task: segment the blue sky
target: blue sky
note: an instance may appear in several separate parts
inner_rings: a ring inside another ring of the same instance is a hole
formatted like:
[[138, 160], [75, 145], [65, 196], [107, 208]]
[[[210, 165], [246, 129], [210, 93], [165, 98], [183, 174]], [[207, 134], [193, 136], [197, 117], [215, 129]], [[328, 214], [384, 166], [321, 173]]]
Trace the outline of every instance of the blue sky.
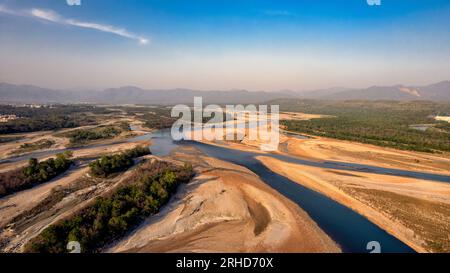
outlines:
[[450, 79], [450, 1], [434, 0], [382, 0], [382, 6], [368, 6], [365, 0], [298, 0], [294, 1], [234, 0], [148, 0], [82, 0], [82, 6], [68, 6], [65, 0], [0, 0], [0, 81], [31, 84], [59, 88], [99, 88], [126, 85], [135, 85], [146, 88], [172, 88], [278, 90], [286, 89], [299, 90], [338, 86], [355, 87], [403, 83], [408, 84], [421, 84]]

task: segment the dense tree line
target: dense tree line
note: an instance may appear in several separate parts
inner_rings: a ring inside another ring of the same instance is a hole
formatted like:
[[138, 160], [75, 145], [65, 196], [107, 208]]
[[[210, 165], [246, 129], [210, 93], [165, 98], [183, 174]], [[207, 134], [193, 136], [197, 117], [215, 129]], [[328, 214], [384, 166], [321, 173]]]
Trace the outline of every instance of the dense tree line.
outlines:
[[113, 138], [117, 136], [126, 131], [130, 131], [129, 123], [121, 123], [116, 125], [101, 126], [97, 128], [93, 129], [80, 129], [76, 130], [66, 133], [62, 134], [62, 136], [69, 138], [72, 145], [76, 145], [83, 144], [87, 142], [102, 139], [108, 139]]
[[0, 105], [0, 114], [5, 115], [16, 115], [18, 119], [9, 121], [5, 123], [0, 123], [0, 134], [22, 133], [26, 132], [43, 131], [65, 128], [73, 128], [81, 126], [95, 124], [97, 120], [92, 116], [92, 112], [98, 114], [107, 112], [104, 108], [100, 108], [92, 106], [60, 105], [49, 107], [34, 108], [26, 107], [20, 107], [4, 105]]
[[91, 163], [90, 166], [91, 173], [95, 176], [102, 177], [106, 177], [111, 174], [125, 170], [132, 166], [133, 166], [135, 158], [150, 154], [151, 153], [148, 147], [139, 146], [134, 148], [115, 155], [109, 155], [103, 156], [99, 159]]
[[52, 116], [43, 117], [25, 118], [21, 118], [3, 123], [0, 124], [0, 134], [6, 134], [19, 133], [39, 131], [45, 131], [58, 129], [63, 128], [72, 128], [86, 125], [93, 124], [94, 120], [90, 119], [87, 117], [80, 117], [58, 116], [54, 115]]
[[82, 252], [98, 252], [104, 246], [114, 240], [123, 236], [145, 218], [158, 212], [161, 207], [168, 202], [170, 197], [181, 183], [187, 183], [193, 175], [193, 171], [190, 165], [179, 167], [169, 163], [160, 161], [145, 162], [125, 183], [122, 187], [107, 196], [97, 198], [95, 203], [72, 216], [48, 227], [40, 234], [29, 242], [25, 247], [25, 252], [50, 253], [67, 253], [66, 245], [71, 241], [76, 241], [81, 244]]
[[144, 125], [148, 128], [156, 129], [160, 129], [171, 128], [173, 124], [179, 118], [172, 118], [169, 112], [169, 115], [159, 115], [155, 113], [148, 113], [141, 117], [145, 121]]
[[86, 130], [82, 129], [78, 130], [65, 134], [70, 140], [71, 145], [72, 144], [79, 144], [95, 140], [112, 138], [115, 137], [121, 133], [121, 131], [117, 128], [110, 126], [106, 127], [105, 127], [95, 130]]
[[[160, 129], [171, 128], [174, 123], [180, 118], [178, 117], [171, 117], [170, 110], [164, 109], [166, 110], [161, 110], [154, 112], [154, 109], [152, 112], [143, 114], [140, 118], [145, 122], [144, 124], [147, 128]], [[215, 118], [215, 114], [211, 114], [211, 117], [202, 117], [202, 120], [199, 122], [206, 123]], [[221, 118], [220, 116], [220, 120], [235, 119], [230, 115], [224, 113]], [[194, 111], [191, 111], [191, 122], [194, 122]]]
[[0, 105], [0, 114], [5, 115], [15, 115], [19, 117], [28, 118], [40, 117], [57, 115], [58, 116], [67, 116], [72, 114], [81, 113], [109, 114], [113, 111], [105, 109], [107, 108], [88, 105], [61, 105], [43, 106], [39, 108], [34, 108], [22, 106]]
[[[330, 117], [315, 119], [308, 121], [291, 120], [287, 121], [281, 121], [281, 125], [285, 126], [287, 130], [313, 135], [335, 138], [406, 150], [412, 150], [426, 152], [450, 151], [450, 132], [448, 123], [437, 121], [433, 119], [436, 114], [450, 111], [450, 103], [419, 102], [402, 102], [380, 101], [371, 102], [359, 101], [330, 102], [320, 101], [290, 100], [292, 101], [281, 101], [281, 110], [288, 111], [329, 115]], [[425, 131], [416, 130], [409, 126], [416, 124], [432, 124], [430, 128]]]
[[48, 181], [65, 172], [72, 164], [71, 156], [72, 156], [71, 152], [64, 152], [66, 153], [57, 154], [55, 158], [51, 158], [47, 160], [39, 162], [37, 159], [33, 158], [30, 159], [27, 166], [22, 168], [0, 174], [0, 197], [6, 196], [15, 192], [30, 188], [34, 186]]
[[[129, 115], [134, 116], [138, 116], [140, 120], [144, 121], [144, 126], [148, 128], [155, 129], [162, 129], [171, 128], [174, 122], [176, 122], [180, 117], [171, 117], [171, 107], [154, 107], [125, 107], [119, 108], [124, 111]], [[211, 120], [213, 117], [203, 117], [201, 122], [205, 123]], [[234, 117], [229, 117], [224, 112], [223, 117], [224, 121], [228, 118], [232, 119]], [[194, 120], [194, 113], [195, 112], [191, 111], [191, 122], [195, 121]]]
[[159, 106], [140, 106], [138, 107], [122, 107], [118, 108], [128, 113], [126, 114], [132, 116], [137, 116], [140, 120], [144, 122], [144, 124], [147, 128], [158, 129], [170, 128], [172, 125], [178, 118], [171, 118], [171, 107]]

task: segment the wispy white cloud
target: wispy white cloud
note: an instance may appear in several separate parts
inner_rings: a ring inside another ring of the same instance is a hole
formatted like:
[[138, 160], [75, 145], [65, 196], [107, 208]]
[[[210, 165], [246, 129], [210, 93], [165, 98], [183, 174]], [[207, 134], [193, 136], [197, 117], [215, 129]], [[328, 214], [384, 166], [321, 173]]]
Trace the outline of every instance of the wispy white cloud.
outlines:
[[95, 30], [120, 36], [126, 38], [138, 41], [140, 44], [145, 45], [150, 42], [148, 38], [138, 35], [134, 34], [123, 28], [92, 22], [88, 22], [65, 18], [57, 13], [51, 10], [46, 10], [42, 9], [34, 8], [30, 10], [21, 11], [17, 10], [12, 10], [0, 4], [0, 13], [4, 13], [12, 15], [29, 17], [48, 21], [59, 24], [66, 25]]
[[34, 9], [33, 8], [30, 12], [31, 15], [35, 17], [53, 22], [59, 22], [64, 23], [64, 22], [58, 14], [50, 10]]
[[144, 45], [149, 43], [148, 39], [144, 37], [135, 35], [127, 31], [126, 29], [114, 27], [114, 26], [98, 24], [98, 23], [87, 22], [83, 22], [69, 19], [65, 21], [67, 24], [83, 28], [87, 28], [118, 35], [127, 38], [138, 40], [140, 44], [144, 44]]
[[9, 9], [7, 7], [0, 4], [0, 13], [4, 13], [12, 15], [20, 15], [20, 13]]

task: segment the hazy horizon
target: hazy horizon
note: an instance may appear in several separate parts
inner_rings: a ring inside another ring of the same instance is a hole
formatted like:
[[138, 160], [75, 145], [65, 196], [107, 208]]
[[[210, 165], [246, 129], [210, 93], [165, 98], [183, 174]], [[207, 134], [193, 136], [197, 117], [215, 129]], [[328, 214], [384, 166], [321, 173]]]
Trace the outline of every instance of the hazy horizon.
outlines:
[[382, 1], [382, 6], [368, 6], [365, 0], [346, 1], [345, 5], [338, 1], [219, 1], [197, 1], [195, 5], [186, 1], [131, 1], [121, 2], [101, 0], [82, 0], [82, 6], [68, 6], [65, 0], [52, 1], [48, 0], [25, 1], [0, 0], [0, 82], [28, 84], [55, 89], [100, 89], [125, 86], [135, 86], [145, 89], [173, 89], [274, 91], [285, 90], [302, 91], [337, 87], [356, 88], [397, 85], [425, 85], [450, 79], [450, 2], [439, 0], [422, 1], [416, 0]]
[[390, 84], [377, 84], [369, 86], [333, 86], [321, 88], [313, 89], [299, 89], [295, 90], [291, 89], [267, 90], [259, 89], [261, 90], [252, 90], [240, 88], [220, 89], [216, 88], [206, 89], [199, 89], [182, 87], [162, 88], [150, 88], [134, 85], [105, 86], [103, 87], [91, 87], [87, 86], [81, 87], [57, 87], [45, 86], [32, 83], [26, 83], [12, 82], [0, 81], [0, 84], [9, 84], [19, 86], [31, 86], [58, 91], [71, 91], [75, 92], [80, 91], [101, 91], [109, 89], [132, 88], [138, 88], [144, 90], [187, 90], [208, 92], [211, 91], [223, 91], [230, 92], [237, 91], [260, 92], [310, 92], [322, 90], [342, 89], [343, 90], [354, 90], [365, 89], [373, 87], [387, 87], [396, 86], [417, 87], [426, 86], [443, 82], [450, 82], [450, 80], [445, 79], [434, 82], [430, 82], [423, 84], [406, 84], [402, 83]]

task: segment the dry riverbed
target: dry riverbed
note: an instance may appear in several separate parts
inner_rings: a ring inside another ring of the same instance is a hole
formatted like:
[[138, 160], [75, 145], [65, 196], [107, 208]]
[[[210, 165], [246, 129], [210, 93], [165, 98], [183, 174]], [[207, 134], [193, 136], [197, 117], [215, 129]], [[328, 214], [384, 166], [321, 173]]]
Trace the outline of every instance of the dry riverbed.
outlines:
[[280, 147], [282, 152], [293, 155], [314, 160], [327, 161], [336, 161], [370, 165], [388, 168], [392, 168], [440, 174], [446, 175], [450, 175], [450, 154], [432, 154], [409, 151], [403, 151], [371, 145], [319, 137], [314, 137], [310, 139], [301, 139], [289, 137], [283, 139]]
[[257, 157], [267, 168], [296, 182], [321, 193], [344, 205], [356, 211], [410, 246], [420, 252], [450, 252], [450, 184], [426, 181], [417, 179], [347, 171], [337, 171], [289, 163], [265, 156]]
[[[260, 142], [248, 140], [248, 128], [243, 141], [216, 142], [204, 141], [209, 144], [228, 147], [232, 149], [248, 151], [260, 154], [259, 160], [271, 170], [303, 185], [317, 191], [354, 210], [413, 248], [420, 252], [450, 252], [450, 184], [403, 177], [327, 169], [289, 163], [269, 157], [267, 152], [259, 150]], [[279, 149], [276, 153], [300, 157], [307, 160], [319, 162], [330, 161], [359, 164], [434, 174], [450, 175], [450, 157], [446, 154], [431, 154], [398, 150], [370, 145], [318, 137], [303, 139], [285, 135], [281, 135]]]
[[[199, 175], [189, 184], [181, 187], [176, 196], [158, 215], [151, 217], [128, 237], [118, 242], [107, 251], [113, 252], [273, 252], [340, 252], [339, 247], [296, 205], [264, 184], [257, 176], [246, 169], [238, 166], [206, 157], [193, 148], [184, 147], [165, 160], [192, 162]], [[90, 177], [86, 159], [127, 149], [143, 143], [137, 142], [107, 145], [103, 147], [91, 148], [75, 151], [74, 156], [78, 158], [85, 158], [85, 163], [80, 163], [61, 176], [45, 184], [0, 199], [0, 252], [21, 252], [24, 245], [31, 239], [51, 224], [72, 214], [86, 206], [97, 197], [115, 188], [135, 170], [131, 170], [112, 179], [98, 179]]]
[[14, 194], [0, 199], [0, 252], [21, 252], [24, 245], [51, 224], [72, 214], [83, 208], [96, 198], [115, 188], [135, 170], [133, 168], [126, 172], [110, 178], [105, 179], [92, 177], [89, 173], [89, 168], [86, 161], [73, 167], [70, 170], [59, 177], [41, 185]]
[[179, 160], [194, 162], [195, 168], [199, 175], [190, 183], [181, 188], [168, 206], [161, 211], [157, 216], [150, 218], [132, 233], [109, 248], [108, 252], [340, 252], [339, 247], [296, 205], [269, 187], [250, 171], [242, 167], [205, 156], [192, 148], [183, 147], [172, 158]]

